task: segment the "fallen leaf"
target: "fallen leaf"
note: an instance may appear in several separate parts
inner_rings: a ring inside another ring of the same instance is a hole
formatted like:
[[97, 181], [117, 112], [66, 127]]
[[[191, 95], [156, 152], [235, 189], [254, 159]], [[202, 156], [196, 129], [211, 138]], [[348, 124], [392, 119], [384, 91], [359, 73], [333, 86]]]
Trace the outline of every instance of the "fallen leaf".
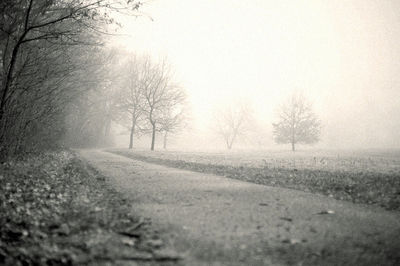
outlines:
[[146, 244], [151, 246], [154, 247], [161, 247], [163, 245], [163, 241], [160, 239], [150, 239], [146, 241]]
[[297, 239], [285, 239], [281, 241], [283, 242], [281, 243], [289, 243], [293, 245], [296, 244], [301, 243], [301, 240]]
[[323, 211], [322, 211], [316, 214], [322, 215], [327, 214], [332, 214], [336, 213], [332, 210], [325, 210]]
[[135, 245], [135, 241], [133, 239], [129, 238], [123, 238], [122, 241], [122, 243], [128, 246], [133, 246]]
[[121, 231], [117, 233], [119, 233], [119, 234], [130, 237], [136, 238], [140, 238], [142, 234], [139, 232], [131, 232]]

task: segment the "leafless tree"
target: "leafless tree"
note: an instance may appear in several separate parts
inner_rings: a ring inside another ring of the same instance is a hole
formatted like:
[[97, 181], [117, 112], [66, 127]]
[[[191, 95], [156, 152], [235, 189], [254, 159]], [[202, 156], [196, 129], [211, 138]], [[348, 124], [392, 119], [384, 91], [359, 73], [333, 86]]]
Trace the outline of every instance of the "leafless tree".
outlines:
[[174, 116], [175, 116], [179, 113], [179, 109], [186, 99], [186, 95], [183, 89], [175, 84], [172, 80], [172, 74], [170, 68], [165, 59], [157, 64], [152, 64], [149, 59], [144, 66], [144, 79], [140, 82], [142, 87], [145, 100], [145, 105], [143, 110], [146, 115], [148, 123], [150, 124], [151, 138], [151, 150], [154, 150], [155, 142], [156, 132], [163, 130], [163, 122], [165, 127], [167, 124], [166, 114], [170, 114], [169, 120], [172, 121]]
[[315, 113], [313, 112], [311, 103], [308, 102], [302, 94], [293, 94], [286, 103], [282, 105], [279, 111], [279, 120], [277, 123], [273, 123], [273, 133], [275, 142], [284, 144], [287, 143], [291, 143], [292, 151], [295, 151], [295, 145], [298, 143], [310, 144], [318, 142], [320, 134], [321, 124]]
[[215, 125], [214, 129], [219, 136], [223, 138], [226, 145], [227, 149], [231, 150], [234, 143], [240, 135], [244, 135], [247, 128], [251, 120], [252, 115], [248, 104], [242, 103], [236, 103], [238, 104], [233, 104], [223, 109], [218, 110], [214, 113]]
[[118, 112], [120, 113], [118, 121], [124, 125], [129, 125], [130, 134], [129, 149], [133, 149], [133, 140], [137, 130], [143, 120], [145, 105], [144, 88], [143, 86], [148, 78], [150, 63], [150, 59], [147, 57], [140, 57], [130, 53], [128, 60], [120, 66], [122, 75], [120, 77], [117, 105]]
[[163, 135], [163, 149], [167, 149], [167, 145], [168, 135], [176, 133], [180, 130], [185, 126], [187, 126], [188, 117], [187, 116], [187, 111], [185, 107], [186, 104], [184, 102], [180, 103], [180, 104], [167, 109], [162, 115], [160, 122], [160, 131]]

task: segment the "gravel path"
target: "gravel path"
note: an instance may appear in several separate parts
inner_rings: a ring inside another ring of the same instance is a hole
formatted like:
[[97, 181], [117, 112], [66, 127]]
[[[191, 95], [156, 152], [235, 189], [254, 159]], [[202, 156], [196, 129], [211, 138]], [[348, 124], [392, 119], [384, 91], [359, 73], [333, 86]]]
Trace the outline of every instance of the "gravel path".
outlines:
[[321, 196], [288, 189], [269, 187], [216, 176], [175, 169], [133, 160], [117, 155], [97, 150], [81, 150], [79, 155], [109, 178], [109, 183], [126, 194], [133, 202], [135, 213], [150, 218], [167, 243], [184, 256], [183, 265], [376, 265], [393, 265], [400, 264], [400, 256], [397, 252], [400, 248], [400, 214], [396, 212], [389, 212], [377, 207], [358, 205]]

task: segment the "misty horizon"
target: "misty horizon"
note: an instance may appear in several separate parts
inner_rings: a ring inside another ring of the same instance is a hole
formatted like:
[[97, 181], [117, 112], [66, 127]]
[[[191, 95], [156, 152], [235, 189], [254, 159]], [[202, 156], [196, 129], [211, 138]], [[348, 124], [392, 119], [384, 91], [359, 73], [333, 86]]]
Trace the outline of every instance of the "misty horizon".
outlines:
[[[252, 107], [257, 128], [253, 134], [262, 136], [261, 148], [276, 147], [272, 138], [272, 125], [277, 119], [277, 109], [294, 91], [300, 91], [309, 99], [322, 123], [321, 141], [311, 147], [318, 148], [360, 149], [367, 148], [400, 148], [399, 132], [400, 128], [400, 70], [400, 22], [399, 3], [395, 1], [352, 1], [348, 3], [309, 1], [271, 3], [267, 1], [256, 1], [252, 5], [237, 1], [184, 1], [154, 1], [143, 4], [142, 15], [135, 19], [124, 17], [119, 18], [125, 25], [120, 31], [121, 35], [113, 38], [108, 45], [131, 52], [150, 55], [154, 59], [166, 57], [172, 66], [175, 79], [186, 90], [191, 111], [191, 127], [189, 132], [180, 132], [181, 138], [193, 143], [211, 141], [216, 138], [211, 129], [213, 112], [220, 106], [228, 105], [240, 99], [246, 101]], [[257, 146], [254, 141], [242, 140], [242, 146]]]

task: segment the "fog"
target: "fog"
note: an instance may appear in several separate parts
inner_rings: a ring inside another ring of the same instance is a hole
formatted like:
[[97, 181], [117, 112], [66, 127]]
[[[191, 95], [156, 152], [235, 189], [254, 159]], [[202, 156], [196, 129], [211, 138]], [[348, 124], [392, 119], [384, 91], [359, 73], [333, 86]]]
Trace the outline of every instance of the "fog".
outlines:
[[[244, 101], [250, 105], [254, 116], [253, 130], [239, 140], [237, 147], [286, 148], [274, 144], [272, 137], [272, 124], [277, 118], [277, 108], [293, 91], [300, 91], [313, 103], [314, 109], [322, 123], [321, 141], [313, 148], [400, 148], [399, 132], [400, 126], [400, 1], [375, 1], [371, 0], [347, 1], [278, 1], [256, 0], [250, 1], [228, 0], [184, 0], [149, 1], [142, 6], [140, 17], [120, 17], [125, 26], [109, 44], [140, 54], [148, 54], [155, 58], [167, 57], [174, 69], [176, 79], [187, 92], [190, 105], [191, 125], [170, 140], [171, 147], [200, 148], [224, 148], [223, 141], [212, 133], [213, 112], [221, 106], [228, 105], [232, 102]], [[117, 125], [114, 130], [118, 133], [117, 144], [126, 146], [128, 137]], [[148, 145], [146, 138], [141, 138], [139, 144]]]

